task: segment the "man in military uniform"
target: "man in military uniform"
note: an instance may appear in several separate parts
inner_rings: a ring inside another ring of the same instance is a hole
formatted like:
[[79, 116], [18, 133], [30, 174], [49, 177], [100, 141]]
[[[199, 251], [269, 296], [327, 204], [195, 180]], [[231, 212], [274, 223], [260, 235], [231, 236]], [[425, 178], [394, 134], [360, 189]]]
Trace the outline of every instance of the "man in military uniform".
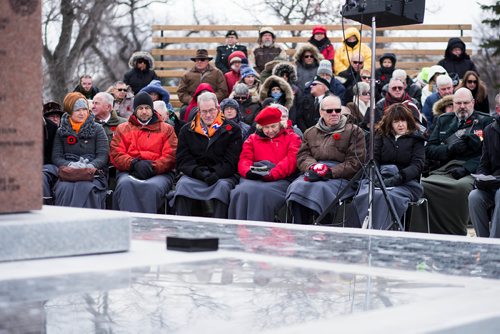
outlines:
[[428, 177], [422, 179], [425, 196], [428, 200], [429, 206], [430, 230], [434, 233], [466, 235], [466, 229], [469, 219], [468, 196], [473, 187], [473, 179], [470, 174], [475, 173], [481, 156], [483, 131], [493, 120], [489, 115], [474, 111], [474, 100], [471, 92], [466, 88], [460, 88], [455, 93], [453, 99], [453, 112], [442, 114], [435, 122], [435, 127], [426, 146], [426, 158], [438, 161], [441, 167], [432, 171]]
[[236, 30], [230, 30], [225, 34], [226, 39], [224, 44], [226, 45], [218, 46], [216, 50], [216, 54], [215, 65], [219, 69], [224, 73], [230, 72], [230, 67], [228, 63], [228, 59], [229, 55], [235, 51], [242, 51], [247, 58], [248, 56], [247, 50], [246, 46], [240, 45], [238, 43], [238, 36]]

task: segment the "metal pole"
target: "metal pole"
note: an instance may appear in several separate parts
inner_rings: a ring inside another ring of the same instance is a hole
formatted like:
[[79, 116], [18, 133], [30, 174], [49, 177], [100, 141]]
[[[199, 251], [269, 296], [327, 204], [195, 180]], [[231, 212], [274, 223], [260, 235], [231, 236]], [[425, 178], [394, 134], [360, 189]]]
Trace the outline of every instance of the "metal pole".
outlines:
[[[372, 54], [371, 63], [371, 72], [370, 89], [371, 93], [370, 98], [370, 123], [369, 130], [370, 128], [369, 141], [369, 160], [371, 163], [374, 159], [374, 129], [375, 107], [375, 68], [376, 64], [375, 60], [376, 56], [376, 42], [375, 44], [376, 36], [376, 18], [374, 15], [372, 18], [372, 38], [371, 43]], [[373, 209], [374, 187], [373, 182], [375, 175], [372, 169], [377, 167], [370, 164], [369, 169], [369, 188], [368, 199], [369, 203], [368, 212], [368, 228], [372, 230]]]

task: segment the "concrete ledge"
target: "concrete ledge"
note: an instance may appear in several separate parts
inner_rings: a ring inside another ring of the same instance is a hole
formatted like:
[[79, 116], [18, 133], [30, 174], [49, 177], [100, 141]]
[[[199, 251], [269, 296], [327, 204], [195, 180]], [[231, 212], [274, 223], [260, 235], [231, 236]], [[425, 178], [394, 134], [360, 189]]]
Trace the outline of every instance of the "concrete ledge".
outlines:
[[129, 251], [130, 245], [132, 216], [116, 211], [95, 210], [49, 206], [44, 206], [42, 210], [25, 213], [0, 215], [0, 261], [8, 261], [69, 256], [119, 252]]

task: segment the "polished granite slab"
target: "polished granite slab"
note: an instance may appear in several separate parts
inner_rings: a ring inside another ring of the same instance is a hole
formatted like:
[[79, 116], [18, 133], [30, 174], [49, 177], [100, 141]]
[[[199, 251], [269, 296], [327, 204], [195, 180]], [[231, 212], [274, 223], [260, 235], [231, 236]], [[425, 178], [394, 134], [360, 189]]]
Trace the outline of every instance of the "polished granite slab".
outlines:
[[[394, 232], [384, 232], [290, 225], [171, 217], [149, 215], [135, 216], [132, 224], [133, 238], [130, 251], [125, 253], [15, 262], [0, 264], [0, 333], [235, 333], [330, 333], [334, 331], [344, 333], [497, 333], [500, 329], [500, 285], [498, 270], [500, 242], [488, 240]], [[193, 254], [165, 250], [165, 235], [200, 237], [220, 237], [219, 251]]]

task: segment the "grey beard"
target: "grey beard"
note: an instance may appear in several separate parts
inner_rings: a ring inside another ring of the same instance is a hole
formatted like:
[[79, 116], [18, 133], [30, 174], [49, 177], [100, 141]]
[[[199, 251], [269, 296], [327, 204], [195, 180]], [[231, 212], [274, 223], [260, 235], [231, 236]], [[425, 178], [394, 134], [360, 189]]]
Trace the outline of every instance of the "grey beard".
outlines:
[[263, 46], [265, 47], [269, 47], [274, 43], [271, 41], [265, 41], [264, 43], [263, 41]]

